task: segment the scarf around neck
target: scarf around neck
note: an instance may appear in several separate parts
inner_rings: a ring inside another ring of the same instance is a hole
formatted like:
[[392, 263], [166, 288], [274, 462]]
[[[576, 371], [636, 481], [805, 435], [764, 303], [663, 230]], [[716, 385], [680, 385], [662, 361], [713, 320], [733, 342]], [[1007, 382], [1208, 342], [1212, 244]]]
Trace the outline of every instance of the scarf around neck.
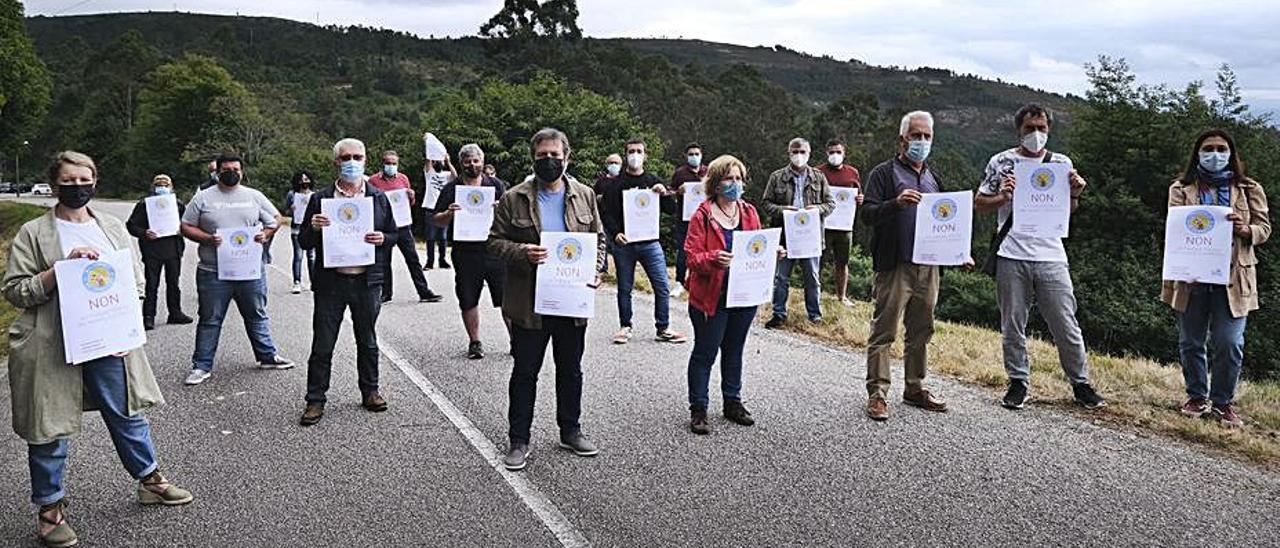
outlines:
[[1211, 173], [1198, 168], [1198, 187], [1201, 205], [1207, 205], [1230, 206], [1231, 184], [1235, 177], [1234, 171], [1224, 169], [1216, 173]]

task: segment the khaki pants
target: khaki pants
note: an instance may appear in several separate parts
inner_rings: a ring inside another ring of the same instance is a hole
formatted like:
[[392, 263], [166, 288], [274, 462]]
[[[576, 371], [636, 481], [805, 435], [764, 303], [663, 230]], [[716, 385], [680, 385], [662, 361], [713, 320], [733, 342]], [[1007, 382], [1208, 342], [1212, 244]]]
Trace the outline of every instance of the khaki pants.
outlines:
[[913, 394], [921, 390], [923, 381], [927, 373], [927, 345], [933, 333], [933, 317], [939, 289], [939, 267], [904, 263], [890, 271], [876, 273], [873, 282], [873, 294], [875, 305], [867, 351], [867, 388], [869, 396], [887, 399], [890, 382], [890, 348], [895, 339], [898, 324], [903, 322], [905, 329], [905, 354], [904, 358], [906, 393]]

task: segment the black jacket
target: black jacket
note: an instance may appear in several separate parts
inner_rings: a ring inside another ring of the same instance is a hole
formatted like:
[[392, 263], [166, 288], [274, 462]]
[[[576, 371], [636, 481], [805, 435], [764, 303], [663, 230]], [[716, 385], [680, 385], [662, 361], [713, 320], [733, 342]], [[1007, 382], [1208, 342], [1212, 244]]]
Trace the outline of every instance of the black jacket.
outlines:
[[[169, 260], [182, 257], [185, 247], [185, 242], [180, 234], [165, 237], [154, 240], [147, 240], [145, 234], [149, 228], [149, 221], [146, 210], [145, 199], [138, 201], [126, 223], [126, 229], [132, 236], [138, 239], [141, 255], [144, 260]], [[177, 204], [180, 219], [185, 209], [185, 205], [179, 200]]]
[[[895, 269], [899, 264], [910, 261], [912, 257], [901, 257], [899, 235], [896, 222], [901, 211], [895, 202], [899, 193], [894, 173], [894, 164], [904, 162], [897, 156], [876, 166], [869, 174], [862, 187], [865, 192], [864, 203], [859, 207], [858, 222], [871, 225], [872, 231], [870, 248], [874, 272], [883, 272]], [[944, 180], [925, 163], [925, 169], [931, 172], [940, 192], [944, 190]]]
[[[384, 193], [366, 182], [365, 187], [365, 196], [373, 198], [374, 230], [384, 233], [384, 244], [375, 248], [375, 262], [367, 267], [367, 282], [370, 287], [380, 287], [391, 261], [391, 250], [395, 247], [399, 231], [394, 218], [389, 201]], [[316, 250], [316, 269], [312, 271], [312, 285], [314, 290], [319, 291], [331, 288], [337, 275], [337, 270], [326, 267], [323, 262], [323, 240], [321, 232], [311, 227], [311, 220], [314, 215], [321, 213], [321, 201], [335, 197], [335, 187], [331, 185], [315, 192], [308, 204], [298, 238], [300, 247], [305, 250]]]
[[[605, 189], [596, 188], [596, 192], [601, 196], [599, 210], [607, 236], [611, 239], [624, 230], [623, 192], [627, 190], [640, 189], [648, 189], [657, 184], [665, 184], [661, 178], [647, 171], [638, 177], [624, 172], [610, 182]], [[674, 196], [661, 196], [659, 201], [661, 210], [666, 213], [676, 212], [676, 202]]]

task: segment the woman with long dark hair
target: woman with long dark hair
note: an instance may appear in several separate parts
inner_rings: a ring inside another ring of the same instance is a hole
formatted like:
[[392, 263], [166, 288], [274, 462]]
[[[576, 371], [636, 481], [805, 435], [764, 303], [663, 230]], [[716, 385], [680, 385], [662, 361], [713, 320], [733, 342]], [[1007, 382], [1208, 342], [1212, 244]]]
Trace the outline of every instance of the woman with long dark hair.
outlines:
[[291, 219], [291, 237], [293, 249], [292, 273], [293, 279], [292, 293], [300, 294], [304, 288], [302, 284], [302, 264], [305, 256], [308, 275], [314, 270], [315, 250], [303, 250], [299, 244], [298, 238], [301, 228], [301, 219], [313, 190], [313, 183], [314, 179], [308, 171], [302, 170], [294, 174], [291, 183], [291, 190], [286, 193], [282, 209]]
[[[1168, 207], [1197, 205], [1230, 207], [1232, 211], [1226, 218], [1234, 224], [1230, 281], [1227, 285], [1164, 280], [1161, 299], [1176, 311], [1179, 328], [1179, 350], [1188, 399], [1182, 407], [1182, 414], [1197, 418], [1210, 413], [1225, 427], [1237, 427], [1244, 423], [1232, 405], [1242, 366], [1247, 313], [1259, 307], [1255, 267], [1255, 247], [1267, 241], [1271, 233], [1266, 196], [1261, 185], [1246, 176], [1241, 155], [1234, 140], [1225, 130], [1213, 129], [1203, 133], [1197, 138], [1184, 172], [1169, 187]], [[1212, 365], [1209, 364], [1206, 342], [1212, 347]]]

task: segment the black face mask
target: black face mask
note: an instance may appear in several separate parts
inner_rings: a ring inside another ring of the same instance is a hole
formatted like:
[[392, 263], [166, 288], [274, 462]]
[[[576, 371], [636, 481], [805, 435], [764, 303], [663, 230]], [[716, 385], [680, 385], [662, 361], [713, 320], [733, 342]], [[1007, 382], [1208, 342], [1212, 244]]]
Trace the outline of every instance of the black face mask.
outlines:
[[479, 177], [482, 173], [482, 169], [476, 166], [464, 166], [463, 169], [464, 175], [469, 178], [475, 178]]
[[61, 184], [57, 186], [58, 190], [58, 202], [69, 209], [79, 209], [85, 207], [96, 194], [96, 185], [85, 185]]
[[220, 172], [218, 178], [220, 183], [227, 186], [237, 186], [241, 181], [241, 176], [239, 172], [228, 170], [226, 171]]
[[560, 158], [548, 157], [535, 159], [534, 166], [534, 172], [535, 176], [541, 183], [546, 184], [556, 181], [564, 174], [565, 168], [564, 160]]

